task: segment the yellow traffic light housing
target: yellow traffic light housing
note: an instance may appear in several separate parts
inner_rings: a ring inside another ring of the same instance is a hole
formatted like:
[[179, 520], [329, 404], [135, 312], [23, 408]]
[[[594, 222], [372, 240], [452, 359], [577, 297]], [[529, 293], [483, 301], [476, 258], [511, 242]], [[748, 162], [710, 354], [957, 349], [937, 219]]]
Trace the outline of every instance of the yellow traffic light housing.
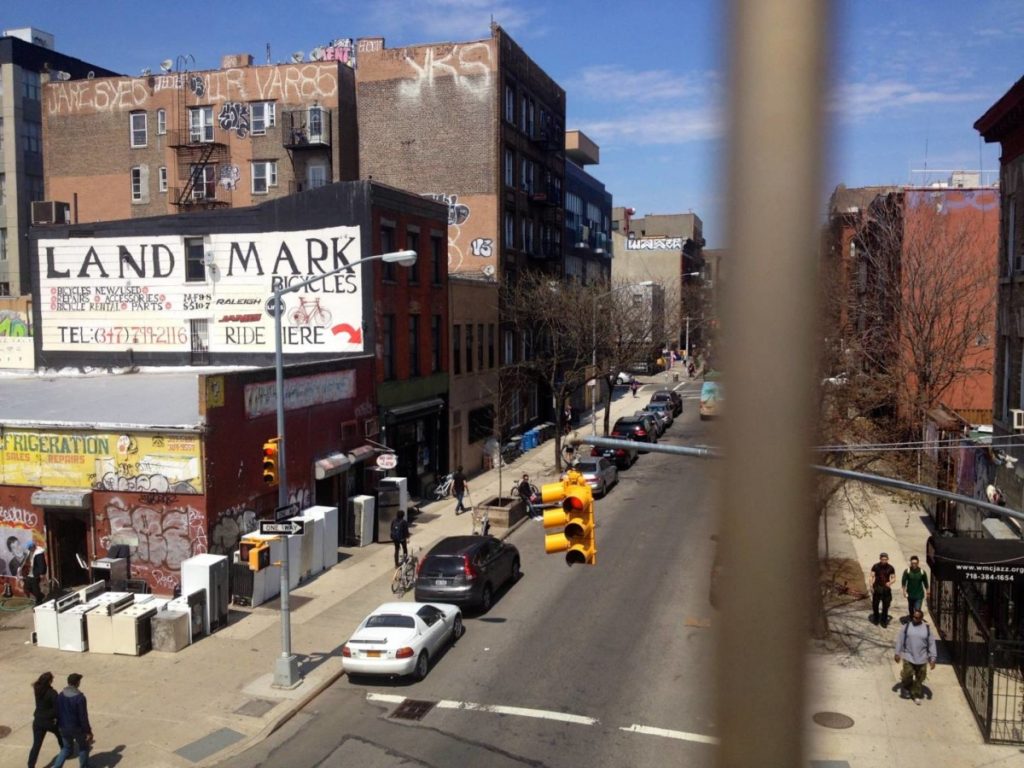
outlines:
[[254, 572], [262, 571], [271, 565], [270, 556], [270, 543], [262, 542], [249, 548], [247, 555], [247, 563], [250, 570]]
[[262, 475], [264, 482], [268, 485], [277, 485], [279, 482], [279, 449], [278, 445], [280, 438], [274, 438], [263, 443]]
[[545, 553], [564, 552], [567, 565], [596, 563], [596, 547], [592, 491], [577, 471], [570, 471], [563, 482], [546, 484], [541, 489], [542, 502], [561, 502], [561, 508], [544, 510], [543, 523], [545, 529], [563, 529], [545, 534]]

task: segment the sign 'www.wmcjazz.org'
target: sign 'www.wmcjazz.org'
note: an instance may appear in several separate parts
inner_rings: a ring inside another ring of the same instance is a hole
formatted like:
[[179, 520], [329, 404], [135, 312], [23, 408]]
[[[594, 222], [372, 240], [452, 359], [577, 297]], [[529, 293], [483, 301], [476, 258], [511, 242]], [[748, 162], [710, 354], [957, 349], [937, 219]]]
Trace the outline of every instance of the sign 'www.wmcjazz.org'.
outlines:
[[[274, 320], [270, 298], [273, 291], [349, 265], [362, 257], [359, 227], [334, 227], [306, 231], [207, 235], [203, 237], [173, 236], [47, 239], [39, 240], [41, 337], [43, 350], [179, 352], [205, 348], [212, 352], [274, 352]], [[363, 350], [360, 265], [312, 284], [301, 292], [283, 295], [282, 348], [284, 353], [358, 352]]]

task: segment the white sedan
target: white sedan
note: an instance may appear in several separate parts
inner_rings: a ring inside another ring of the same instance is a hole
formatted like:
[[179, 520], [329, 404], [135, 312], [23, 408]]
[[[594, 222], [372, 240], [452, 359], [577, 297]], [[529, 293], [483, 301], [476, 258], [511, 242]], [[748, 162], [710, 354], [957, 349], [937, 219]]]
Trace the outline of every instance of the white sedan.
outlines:
[[393, 602], [381, 605], [362, 621], [342, 649], [343, 668], [347, 674], [384, 675], [394, 676], [411, 675], [418, 680], [425, 678], [431, 662], [448, 642], [454, 643], [463, 634], [462, 611], [456, 606], [437, 603]]

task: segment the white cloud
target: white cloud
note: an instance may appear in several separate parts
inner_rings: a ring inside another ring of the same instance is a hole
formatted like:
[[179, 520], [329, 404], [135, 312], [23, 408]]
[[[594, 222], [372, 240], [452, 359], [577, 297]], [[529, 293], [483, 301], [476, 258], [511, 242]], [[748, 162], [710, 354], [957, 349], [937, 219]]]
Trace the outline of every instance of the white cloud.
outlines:
[[395, 34], [410, 35], [417, 43], [473, 40], [489, 38], [491, 18], [510, 33], [525, 29], [533, 19], [533, 13], [508, 0], [380, 0], [367, 6], [370, 25], [390, 30]]
[[902, 109], [931, 104], [950, 104], [967, 102], [986, 99], [987, 94], [981, 91], [957, 91], [930, 89], [908, 82], [896, 80], [885, 80], [871, 83], [852, 83], [840, 87], [830, 100], [829, 109], [847, 117], [856, 118], [892, 110]]
[[567, 84], [566, 89], [570, 94], [601, 101], [621, 101], [625, 98], [632, 102], [672, 101], [707, 97], [710, 92], [717, 89], [719, 78], [716, 72], [679, 73], [661, 69], [632, 71], [616, 65], [598, 65], [583, 69], [578, 76]]
[[724, 133], [723, 122], [719, 115], [711, 110], [687, 109], [642, 110], [628, 111], [621, 117], [612, 119], [580, 120], [581, 129], [603, 149], [625, 144], [642, 145], [679, 144], [716, 139]]

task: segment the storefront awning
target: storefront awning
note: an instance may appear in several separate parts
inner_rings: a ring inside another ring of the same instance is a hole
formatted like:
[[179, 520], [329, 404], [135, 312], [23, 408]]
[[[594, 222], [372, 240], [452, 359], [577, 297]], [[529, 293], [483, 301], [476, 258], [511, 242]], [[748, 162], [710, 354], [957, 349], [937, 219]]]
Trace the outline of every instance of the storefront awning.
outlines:
[[927, 560], [934, 578], [950, 581], [979, 581], [1024, 583], [1024, 540], [998, 540], [983, 538], [933, 537], [929, 538], [927, 546]]
[[374, 457], [377, 451], [371, 446], [365, 445], [356, 448], [352, 451], [348, 453], [348, 458], [351, 464], [356, 464]]
[[42, 507], [81, 509], [90, 509], [92, 491], [87, 489], [43, 488], [32, 493], [31, 500], [33, 504]]
[[428, 414], [439, 411], [444, 407], [444, 401], [439, 397], [430, 399], [407, 405], [390, 408], [384, 411], [384, 417], [389, 421], [403, 420], [410, 417]]
[[330, 455], [315, 462], [315, 479], [322, 480], [345, 471], [350, 467], [352, 463], [348, 454], [338, 452]]

